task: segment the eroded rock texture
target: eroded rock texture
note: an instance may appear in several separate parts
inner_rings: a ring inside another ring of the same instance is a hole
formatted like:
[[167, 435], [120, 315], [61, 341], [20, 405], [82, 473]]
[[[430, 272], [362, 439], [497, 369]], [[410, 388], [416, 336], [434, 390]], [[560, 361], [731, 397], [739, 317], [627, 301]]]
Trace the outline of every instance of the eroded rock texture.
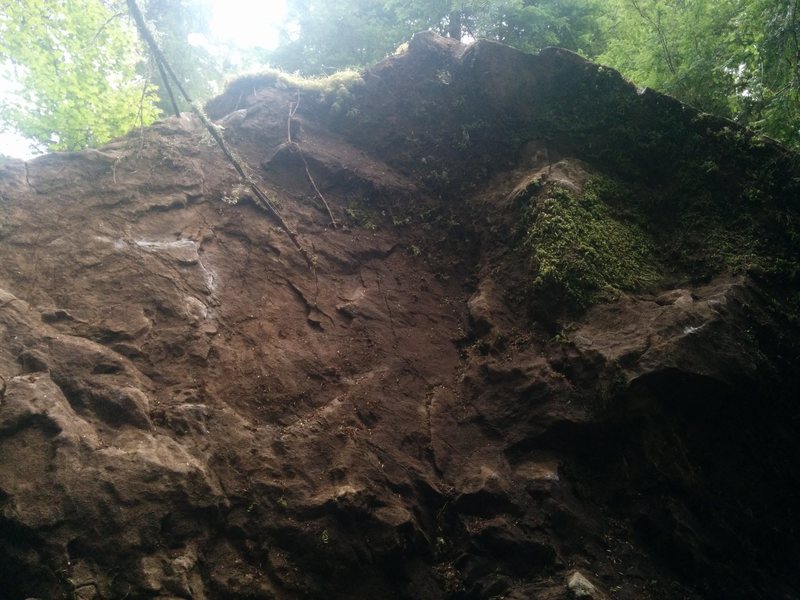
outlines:
[[[641, 93], [612, 72], [556, 49], [532, 57], [489, 42], [466, 47], [426, 34], [415, 37], [408, 52], [377, 65], [332, 105], [316, 92], [276, 88], [266, 78], [241, 81], [208, 106], [316, 261], [313, 269], [267, 214], [259, 210], [196, 120], [172, 118], [97, 150], [0, 163], [0, 597], [93, 599], [488, 598], [799, 598], [797, 390], [797, 158], [775, 145], [649, 91]], [[306, 173], [306, 165], [342, 227], [334, 229]], [[299, 99], [301, 107], [289, 124], [296, 146], [287, 144], [288, 104]], [[597, 217], [595, 231], [569, 225]]]

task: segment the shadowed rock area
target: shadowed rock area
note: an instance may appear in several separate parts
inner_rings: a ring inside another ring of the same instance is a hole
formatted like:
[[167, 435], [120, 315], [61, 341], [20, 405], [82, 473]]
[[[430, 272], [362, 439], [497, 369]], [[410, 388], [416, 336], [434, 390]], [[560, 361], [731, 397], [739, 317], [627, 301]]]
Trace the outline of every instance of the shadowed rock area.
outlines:
[[[406, 53], [388, 58], [355, 79], [311, 87], [269, 76], [242, 78], [206, 107], [313, 258], [311, 265], [251, 196], [195, 117], [171, 118], [96, 150], [0, 162], [0, 596], [9, 599], [543, 599], [800, 598], [799, 346], [800, 166], [797, 156], [772, 141], [625, 81], [615, 72], [555, 48], [531, 56], [488, 41], [467, 47], [432, 34], [417, 34]], [[321, 194], [339, 225], [333, 228]]]

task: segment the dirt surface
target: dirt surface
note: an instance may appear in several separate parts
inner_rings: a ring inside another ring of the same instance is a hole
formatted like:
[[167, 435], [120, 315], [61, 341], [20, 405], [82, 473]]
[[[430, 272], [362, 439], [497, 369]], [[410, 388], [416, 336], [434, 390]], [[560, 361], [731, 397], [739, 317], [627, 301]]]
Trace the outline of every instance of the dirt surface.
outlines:
[[[795, 158], [769, 141], [731, 151], [730, 135], [749, 140], [750, 134], [651, 92], [639, 93], [616, 74], [558, 49], [532, 57], [489, 42], [467, 47], [421, 33], [406, 52], [370, 69], [337, 110], [318, 93], [242, 79], [207, 107], [314, 259], [311, 266], [270, 216], [258, 208], [195, 117], [171, 118], [96, 150], [0, 164], [0, 598], [341, 599], [800, 598], [798, 408], [797, 280], [786, 274], [798, 255], [788, 227], [797, 212]], [[530, 287], [542, 257], [531, 260], [521, 227], [547, 194], [582, 194], [599, 174], [638, 186], [631, 204], [612, 206], [614, 222], [633, 223], [651, 236], [660, 278], [636, 291], [621, 288], [577, 308], [555, 283]], [[735, 185], [752, 190], [766, 169], [770, 182], [756, 204], [728, 209], [754, 215], [740, 232], [763, 240], [742, 269], [704, 247], [672, 244], [699, 201], [712, 206], [714, 194], [678, 195], [679, 178], [712, 159], [720, 172], [702, 183], [730, 203]], [[306, 168], [340, 224], [334, 229]], [[648, 211], [666, 193], [675, 200]], [[290, 120], [289, 104], [301, 100]]]

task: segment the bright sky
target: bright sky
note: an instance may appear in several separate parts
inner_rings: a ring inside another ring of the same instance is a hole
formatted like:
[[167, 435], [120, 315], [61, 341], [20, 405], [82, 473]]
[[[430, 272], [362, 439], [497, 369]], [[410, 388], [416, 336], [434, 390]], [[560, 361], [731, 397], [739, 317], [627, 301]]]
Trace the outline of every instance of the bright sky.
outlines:
[[[0, 155], [5, 155], [25, 159], [30, 158], [33, 154], [28, 141], [20, 136], [13, 133], [0, 131]], [[12, 70], [0, 64], [0, 101], [12, 97], [15, 90], [19, 91], [19, 87], [14, 85], [11, 80], [12, 74]]]
[[[34, 155], [28, 141], [24, 138], [11, 132], [0, 132], [0, 155], [4, 155], [16, 158], [27, 159], [32, 158]], [[4, 93], [0, 85], [0, 96]]]
[[277, 45], [277, 29], [287, 13], [285, 0], [210, 0], [214, 11], [211, 25], [212, 33], [221, 43], [242, 47], [257, 47], [272, 48]]
[[[215, 46], [225, 46], [229, 48], [242, 48], [253, 47], [274, 48], [278, 41], [278, 28], [286, 14], [286, 0], [210, 0], [213, 10], [211, 33], [212, 39], [208, 40], [202, 35], [196, 36], [190, 35], [189, 43], [200, 45], [209, 45], [211, 50]], [[0, 155], [26, 159], [35, 155], [26, 139], [11, 132], [0, 132]], [[12, 87], [9, 81], [0, 75], [0, 100], [12, 92]]]

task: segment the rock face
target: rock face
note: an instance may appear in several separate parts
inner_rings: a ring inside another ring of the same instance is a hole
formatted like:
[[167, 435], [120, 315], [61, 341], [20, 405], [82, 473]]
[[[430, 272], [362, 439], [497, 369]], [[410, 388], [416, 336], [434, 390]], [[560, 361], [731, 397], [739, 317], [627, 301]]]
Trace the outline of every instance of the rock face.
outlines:
[[[424, 33], [413, 38], [408, 52], [379, 63], [358, 82], [327, 90], [289, 89], [266, 78], [241, 80], [207, 106], [314, 259], [310, 266], [288, 237], [254, 201], [193, 117], [172, 118], [97, 150], [0, 163], [0, 588], [3, 598], [139, 599], [443, 598], [800, 598], [798, 390], [798, 159], [778, 146], [650, 91], [639, 92], [615, 73], [557, 49], [532, 57], [486, 41], [465, 47]], [[334, 229], [308, 174], [342, 226]]]

